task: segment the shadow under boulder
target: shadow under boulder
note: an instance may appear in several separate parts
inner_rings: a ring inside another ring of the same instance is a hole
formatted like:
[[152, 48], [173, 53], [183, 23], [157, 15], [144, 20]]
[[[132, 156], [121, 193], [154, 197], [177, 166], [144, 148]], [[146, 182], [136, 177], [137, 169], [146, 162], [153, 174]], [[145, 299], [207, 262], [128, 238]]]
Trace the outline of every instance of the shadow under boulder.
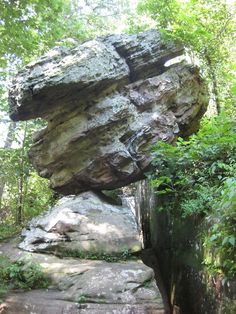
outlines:
[[103, 254], [113, 255], [114, 254], [126, 254], [140, 251], [142, 246], [140, 237], [134, 215], [129, 208], [110, 204], [93, 192], [85, 192], [77, 196], [70, 196], [62, 198], [58, 203], [47, 212], [40, 216], [33, 219], [28, 226], [23, 232], [24, 240], [19, 246], [22, 249], [33, 252], [50, 252], [64, 256], [90, 257], [95, 254], [98, 257]]

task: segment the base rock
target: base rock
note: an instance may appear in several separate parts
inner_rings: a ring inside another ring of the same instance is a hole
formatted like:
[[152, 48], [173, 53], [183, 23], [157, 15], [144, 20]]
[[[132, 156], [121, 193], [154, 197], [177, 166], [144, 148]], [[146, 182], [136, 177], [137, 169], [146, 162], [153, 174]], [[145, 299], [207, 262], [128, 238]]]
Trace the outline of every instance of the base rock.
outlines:
[[80, 255], [85, 256], [98, 255], [119, 255], [126, 254], [130, 252], [136, 252], [141, 250], [141, 241], [134, 215], [129, 208], [120, 206], [112, 205], [104, 200], [93, 192], [85, 192], [77, 196], [63, 197], [58, 204], [42, 215], [33, 219], [23, 233], [24, 241], [19, 245], [22, 249], [33, 252], [51, 252], [65, 256], [73, 256]]
[[153, 270], [145, 265], [140, 261], [131, 261], [116, 263], [109, 263], [102, 261], [81, 260], [73, 258], [66, 258], [62, 259], [52, 255], [35, 253], [30, 253], [19, 250], [14, 243], [0, 243], [0, 255], [3, 254], [7, 256], [12, 260], [16, 260], [24, 258], [30, 259], [40, 264], [44, 271], [48, 274], [52, 281], [51, 286], [46, 290], [35, 290], [8, 294], [0, 309], [3, 309], [3, 314], [37, 314], [41, 313], [46, 314], [58, 313], [69, 314], [151, 314], [164, 314], [164, 308], [162, 298], [155, 282]]

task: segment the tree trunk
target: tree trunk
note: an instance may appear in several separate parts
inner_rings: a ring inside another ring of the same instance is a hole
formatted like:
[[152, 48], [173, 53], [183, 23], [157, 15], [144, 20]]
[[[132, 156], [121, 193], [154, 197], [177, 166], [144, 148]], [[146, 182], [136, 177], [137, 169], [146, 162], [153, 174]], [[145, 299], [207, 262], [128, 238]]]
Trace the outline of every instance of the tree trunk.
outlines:
[[19, 225], [21, 224], [23, 220], [24, 202], [24, 183], [25, 165], [25, 155], [24, 157], [25, 149], [25, 145], [27, 130], [27, 121], [25, 124], [23, 139], [21, 151], [20, 170], [19, 184], [18, 191], [18, 199], [16, 211], [16, 224]]
[[[10, 149], [12, 145], [14, 138], [16, 127], [16, 122], [10, 122], [6, 139], [4, 145], [3, 149]], [[0, 181], [0, 208], [1, 210], [2, 200], [2, 199], [4, 191], [6, 181], [4, 180], [3, 179], [1, 183]]]
[[15, 131], [16, 127], [16, 122], [10, 122], [10, 124], [8, 130], [7, 136], [4, 144], [4, 148], [7, 149], [11, 148], [14, 138]]
[[217, 79], [216, 72], [214, 66], [214, 64], [212, 64], [212, 61], [208, 55], [205, 55], [205, 58], [207, 63], [209, 75], [212, 82], [212, 93], [214, 97], [215, 107], [216, 105], [216, 111], [217, 115], [219, 115], [221, 111], [220, 101], [219, 94], [218, 84]]
[[23, 216], [23, 177], [21, 173], [19, 181], [19, 191], [18, 202], [16, 216], [16, 223], [17, 225], [21, 225], [23, 218], [22, 220]]
[[221, 111], [220, 101], [219, 97], [218, 86], [216, 75], [214, 69], [213, 70], [212, 68], [211, 73], [213, 88], [213, 92], [215, 99], [216, 109], [217, 115], [219, 115]]

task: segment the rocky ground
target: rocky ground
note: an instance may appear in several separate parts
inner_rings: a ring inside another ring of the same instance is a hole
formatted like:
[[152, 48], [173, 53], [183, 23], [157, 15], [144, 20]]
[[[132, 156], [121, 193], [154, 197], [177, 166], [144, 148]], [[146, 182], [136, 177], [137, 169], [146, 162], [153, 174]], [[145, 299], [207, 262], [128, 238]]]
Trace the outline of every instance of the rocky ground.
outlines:
[[22, 250], [18, 248], [19, 239], [15, 239], [0, 244], [0, 253], [9, 257], [12, 261], [26, 256], [39, 263], [51, 279], [51, 286], [46, 290], [16, 291], [8, 295], [1, 307], [2, 313], [11, 314], [19, 314], [40, 313], [44, 314], [61, 313], [65, 314], [84, 313], [93, 314], [98, 313], [105, 314], [103, 313], [142, 314], [146, 313], [153, 314], [159, 314], [164, 313], [163, 307], [163, 301], [154, 279], [154, 273], [152, 269], [145, 265], [139, 260], [110, 263], [105, 261], [91, 260], [84, 260], [76, 258], [60, 258], [49, 254], [31, 253]]
[[83, 313], [93, 314], [97, 313], [136, 314], [157, 314], [164, 313], [163, 299], [157, 286], [153, 269], [145, 265], [137, 256], [141, 256], [142, 243], [135, 217], [130, 208], [124, 206], [111, 204], [93, 192], [86, 192], [76, 196], [65, 197], [49, 210], [40, 216], [33, 219], [22, 233], [23, 237], [0, 243], [0, 254], [7, 256], [14, 261], [26, 257], [40, 264], [43, 270], [51, 280], [50, 288], [44, 290], [21, 291], [13, 292], [8, 295], [2, 308], [2, 313], [26, 314]]

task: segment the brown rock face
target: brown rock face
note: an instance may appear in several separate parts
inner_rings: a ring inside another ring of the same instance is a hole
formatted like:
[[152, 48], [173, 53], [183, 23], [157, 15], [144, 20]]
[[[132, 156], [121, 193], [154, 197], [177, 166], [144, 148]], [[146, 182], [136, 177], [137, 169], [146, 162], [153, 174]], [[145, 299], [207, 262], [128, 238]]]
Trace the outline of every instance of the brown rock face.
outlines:
[[151, 161], [150, 146], [160, 140], [172, 142], [180, 135], [188, 135], [197, 129], [208, 102], [206, 87], [200, 76], [197, 68], [183, 63], [165, 67], [165, 62], [183, 53], [183, 48], [170, 43], [164, 45], [157, 31], [152, 30], [136, 35], [127, 35], [111, 36], [87, 42], [73, 49], [62, 49], [54, 50], [33, 64], [29, 65], [15, 77], [10, 93], [11, 116], [13, 120], [25, 120], [43, 116], [48, 122], [47, 127], [36, 135], [30, 153], [31, 160], [41, 176], [50, 178], [52, 188], [64, 194], [74, 194], [91, 189], [112, 189], [126, 185], [142, 178]]

